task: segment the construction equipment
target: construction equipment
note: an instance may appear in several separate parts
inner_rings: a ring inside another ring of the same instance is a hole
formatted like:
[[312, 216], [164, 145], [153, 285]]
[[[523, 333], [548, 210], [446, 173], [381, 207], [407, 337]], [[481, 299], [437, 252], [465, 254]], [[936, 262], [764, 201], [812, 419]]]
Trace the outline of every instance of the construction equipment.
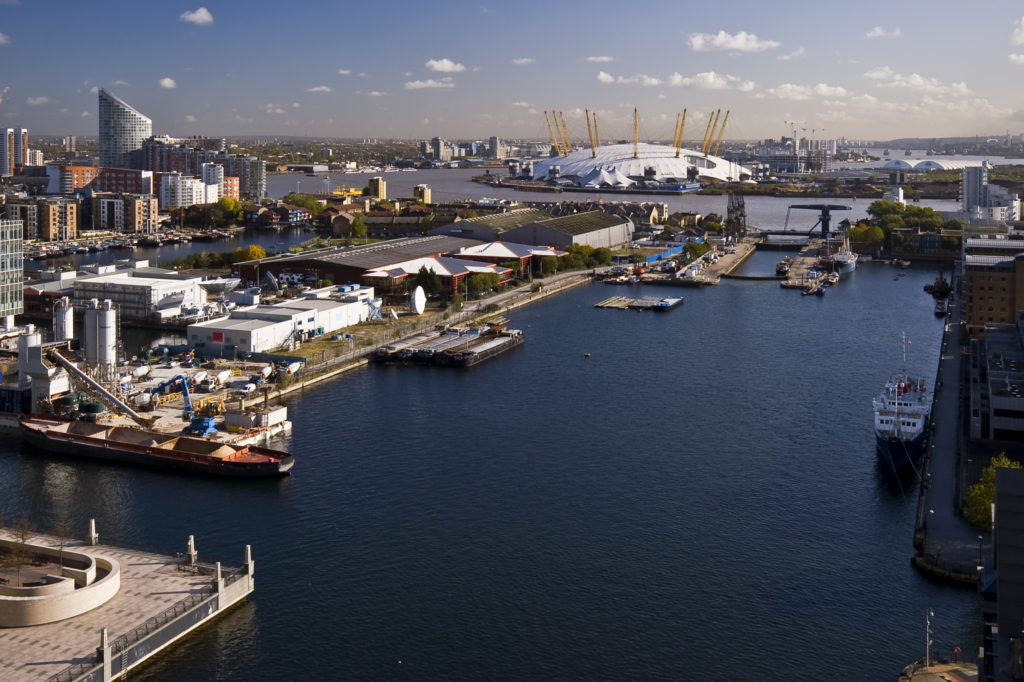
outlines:
[[594, 118], [594, 131], [596, 142], [597, 147], [601, 147], [601, 141], [599, 132], [597, 116], [596, 111], [593, 116]]
[[712, 123], [713, 123], [714, 116], [712, 113], [709, 117], [708, 123], [701, 143], [700, 149], [702, 153], [711, 130]]
[[633, 141], [634, 151], [633, 158], [639, 158], [638, 152], [639, 136], [639, 122], [637, 109], [635, 107], [634, 112]]
[[593, 132], [590, 119], [589, 110], [585, 108], [585, 114], [587, 121], [588, 134], [591, 146], [592, 154], [592, 158], [596, 158], [596, 150]]
[[706, 156], [709, 152], [713, 141], [714, 140], [720, 116], [720, 108], [716, 113], [713, 124], [702, 146], [701, 152]]
[[184, 403], [183, 418], [191, 423], [184, 431], [197, 434], [202, 437], [216, 433], [213, 416], [197, 416], [192, 403], [189, 391], [190, 378], [184, 374], [179, 374], [151, 390], [151, 396], [155, 396], [166, 388], [174, 385], [180, 382], [182, 386], [182, 392]]
[[684, 111], [681, 116], [681, 120], [678, 124], [676, 135], [673, 144], [676, 148], [675, 158], [679, 158], [683, 141], [686, 117], [687, 110], [684, 107]]
[[730, 111], [728, 109], [727, 111], [725, 119], [724, 119], [712, 152], [712, 156], [718, 156], [718, 152], [724, 135], [724, 131], [728, 120]]
[[572, 145], [571, 138], [568, 131], [565, 121], [564, 116], [564, 112], [559, 112], [561, 120], [561, 124], [563, 133], [565, 155], [571, 154], [572, 150]]
[[[558, 139], [552, 126], [546, 110], [545, 110], [544, 114], [552, 141], [554, 147], [558, 155], [562, 155], [563, 153]], [[554, 116], [554, 112], [552, 109], [552, 116]]]

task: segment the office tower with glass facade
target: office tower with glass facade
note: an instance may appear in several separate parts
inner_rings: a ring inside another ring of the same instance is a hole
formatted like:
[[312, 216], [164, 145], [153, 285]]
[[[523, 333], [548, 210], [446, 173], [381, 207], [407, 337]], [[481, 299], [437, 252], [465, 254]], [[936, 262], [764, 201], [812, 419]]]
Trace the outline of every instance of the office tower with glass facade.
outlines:
[[99, 89], [99, 136], [100, 166], [104, 168], [142, 168], [142, 152], [143, 142], [152, 136], [152, 121], [115, 96], [104, 89]]
[[23, 232], [22, 222], [17, 220], [0, 220], [0, 317], [3, 321], [4, 330], [10, 331], [14, 326], [14, 316], [24, 312], [23, 288]]

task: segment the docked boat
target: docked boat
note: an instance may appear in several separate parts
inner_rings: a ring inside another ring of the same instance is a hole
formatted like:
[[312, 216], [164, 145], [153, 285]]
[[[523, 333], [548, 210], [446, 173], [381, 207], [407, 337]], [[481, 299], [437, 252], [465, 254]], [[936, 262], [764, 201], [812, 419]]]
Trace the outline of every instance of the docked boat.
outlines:
[[457, 367], [468, 367], [473, 366], [524, 343], [525, 338], [521, 330], [510, 329], [502, 331], [498, 337], [494, 339], [464, 351], [448, 351], [450, 364]]
[[898, 474], [914, 463], [924, 449], [927, 439], [927, 424], [931, 407], [931, 402], [923, 379], [907, 375], [905, 370], [890, 377], [881, 395], [873, 400], [877, 452], [886, 468]]
[[677, 298], [663, 298], [651, 308], [655, 311], [664, 312], [672, 310], [683, 304], [684, 300], [681, 296]]
[[789, 257], [785, 257], [777, 264], [776, 269], [776, 275], [781, 276], [785, 276], [789, 274], [793, 260], [793, 259]]
[[197, 473], [237, 477], [265, 477], [287, 474], [294, 464], [293, 456], [284, 452], [252, 446], [243, 446], [180, 435], [70, 420], [62, 417], [23, 414], [20, 418], [20, 430], [26, 441], [39, 449], [67, 456], [99, 459], [168, 468]]
[[935, 308], [934, 312], [937, 317], [945, 317], [948, 312], [948, 308], [947, 301], [943, 299], [936, 300]]
[[889, 156], [890, 154], [890, 150], [888, 149], [886, 149], [883, 154], [885, 156]]

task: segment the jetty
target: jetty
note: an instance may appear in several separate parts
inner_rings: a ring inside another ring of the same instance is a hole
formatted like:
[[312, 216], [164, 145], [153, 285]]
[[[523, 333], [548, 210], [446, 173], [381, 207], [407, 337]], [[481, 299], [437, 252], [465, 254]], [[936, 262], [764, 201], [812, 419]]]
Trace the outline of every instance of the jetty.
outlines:
[[254, 590], [254, 563], [247, 545], [243, 562], [237, 567], [200, 561], [193, 536], [189, 536], [185, 552], [171, 556], [101, 544], [92, 520], [84, 542], [33, 533], [25, 539], [15, 531], [0, 531], [0, 548], [28, 557], [19, 581], [12, 580], [8, 570], [0, 587], [0, 664], [5, 682], [97, 682], [123, 678], [132, 669], [243, 600]]
[[650, 296], [633, 299], [620, 296], [614, 296], [594, 305], [598, 308], [615, 308], [623, 310], [630, 309], [641, 311], [651, 309], [662, 311], [674, 309], [683, 303], [683, 298], [670, 298]]

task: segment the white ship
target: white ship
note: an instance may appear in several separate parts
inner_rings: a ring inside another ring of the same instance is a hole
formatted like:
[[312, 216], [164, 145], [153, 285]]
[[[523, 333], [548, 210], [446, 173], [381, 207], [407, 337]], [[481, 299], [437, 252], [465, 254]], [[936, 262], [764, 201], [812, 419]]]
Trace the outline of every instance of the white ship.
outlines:
[[[876, 442], [878, 455], [887, 469], [899, 474], [919, 457], [927, 442], [927, 428], [932, 400], [927, 391], [924, 379], [908, 375], [905, 370], [890, 377], [880, 397], [873, 399]], [[905, 360], [905, 343], [904, 339], [904, 364]]]

